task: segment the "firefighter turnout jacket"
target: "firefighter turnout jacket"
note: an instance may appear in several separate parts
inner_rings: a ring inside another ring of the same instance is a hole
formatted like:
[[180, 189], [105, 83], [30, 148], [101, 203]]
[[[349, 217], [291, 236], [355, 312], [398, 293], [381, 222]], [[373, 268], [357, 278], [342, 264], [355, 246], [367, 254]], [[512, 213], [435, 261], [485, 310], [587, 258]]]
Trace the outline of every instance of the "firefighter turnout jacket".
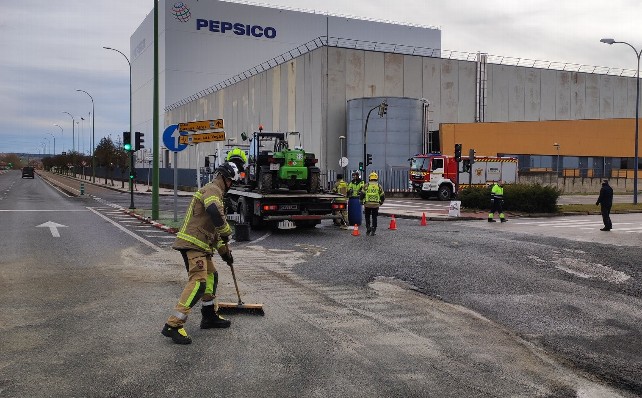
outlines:
[[335, 184], [332, 191], [334, 193], [336, 193], [342, 196], [341, 198], [335, 198], [334, 201], [338, 203], [343, 203], [347, 202], [348, 189], [348, 185], [343, 179], [339, 179]]
[[211, 182], [207, 184], [194, 194], [185, 216], [183, 224], [172, 247], [177, 250], [195, 250], [207, 253], [213, 253], [214, 250], [219, 250], [224, 243], [221, 238], [228, 237], [232, 234], [232, 230], [226, 219], [223, 198], [225, 191], [225, 182], [224, 177], [219, 176]]

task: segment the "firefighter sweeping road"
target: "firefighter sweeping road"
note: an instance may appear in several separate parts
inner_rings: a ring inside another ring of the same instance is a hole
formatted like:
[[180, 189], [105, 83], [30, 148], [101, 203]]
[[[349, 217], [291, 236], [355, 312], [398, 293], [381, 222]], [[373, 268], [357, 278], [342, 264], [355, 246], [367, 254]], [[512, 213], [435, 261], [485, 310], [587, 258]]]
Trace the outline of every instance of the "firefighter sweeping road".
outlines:
[[[488, 228], [486, 221], [428, 223], [425, 227], [416, 219], [397, 219], [397, 230], [387, 230], [387, 217], [381, 218], [377, 236], [354, 236], [327, 221], [308, 230], [252, 231], [251, 242], [232, 242], [235, 270], [243, 299], [264, 304], [265, 316], [235, 315], [229, 329], [198, 329], [198, 320], [190, 319], [187, 325], [195, 341], [189, 346], [174, 345], [157, 332], [185, 282], [185, 271], [178, 252], [158, 246], [138, 230], [149, 224], [130, 216], [117, 217], [106, 196], [69, 197], [47, 184], [40, 176], [24, 181], [17, 171], [0, 175], [0, 224], [11, 228], [0, 242], [2, 278], [0, 297], [1, 395], [6, 397], [87, 396], [348, 397], [484, 397], [531, 396], [632, 397], [642, 395], [641, 274], [636, 264], [642, 253], [638, 246], [626, 247]], [[220, 300], [235, 301], [236, 293], [228, 266], [218, 262]], [[510, 227], [510, 222], [493, 226]]]

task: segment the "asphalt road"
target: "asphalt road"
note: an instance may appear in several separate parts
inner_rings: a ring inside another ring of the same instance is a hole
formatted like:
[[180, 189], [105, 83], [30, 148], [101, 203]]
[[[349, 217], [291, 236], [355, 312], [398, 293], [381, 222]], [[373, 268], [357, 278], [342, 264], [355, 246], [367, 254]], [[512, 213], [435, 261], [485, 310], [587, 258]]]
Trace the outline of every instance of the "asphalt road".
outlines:
[[[11, 229], [0, 242], [3, 255], [0, 259], [0, 397], [118, 396], [311, 397], [630, 397], [642, 395], [640, 248], [576, 239], [557, 228], [548, 236], [520, 231], [513, 220], [503, 225], [475, 222], [432, 222], [425, 228], [416, 220], [397, 220], [397, 231], [386, 230], [388, 219], [381, 217], [377, 237], [355, 236], [326, 224], [308, 231], [252, 231], [252, 242], [232, 244], [243, 300], [264, 304], [266, 316], [233, 315], [230, 330], [200, 330], [198, 308], [186, 325], [195, 343], [179, 347], [159, 334], [187, 278], [178, 255], [147, 236], [142, 222], [122, 214], [107, 192], [97, 191], [84, 198], [68, 197], [40, 179], [22, 180], [18, 172], [0, 175], [0, 224]], [[237, 301], [228, 267], [219, 265], [221, 301]], [[58, 238], [46, 222], [60, 223]]]

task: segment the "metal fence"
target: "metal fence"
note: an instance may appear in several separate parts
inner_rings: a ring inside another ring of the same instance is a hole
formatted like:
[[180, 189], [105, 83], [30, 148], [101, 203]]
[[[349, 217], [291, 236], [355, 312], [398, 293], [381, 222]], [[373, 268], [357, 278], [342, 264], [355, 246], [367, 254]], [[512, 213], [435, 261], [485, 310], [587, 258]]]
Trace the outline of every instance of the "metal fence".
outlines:
[[[215, 84], [176, 102], [164, 108], [166, 112], [172, 110], [270, 69], [323, 46], [385, 52], [467, 61], [476, 62], [479, 53], [413, 46], [336, 37], [320, 36], [238, 74]], [[636, 76], [636, 71], [631, 69], [613, 68], [555, 61], [549, 61], [499, 55], [485, 54], [488, 64], [494, 64], [588, 73], [597, 73], [609, 75], [632, 77]]]

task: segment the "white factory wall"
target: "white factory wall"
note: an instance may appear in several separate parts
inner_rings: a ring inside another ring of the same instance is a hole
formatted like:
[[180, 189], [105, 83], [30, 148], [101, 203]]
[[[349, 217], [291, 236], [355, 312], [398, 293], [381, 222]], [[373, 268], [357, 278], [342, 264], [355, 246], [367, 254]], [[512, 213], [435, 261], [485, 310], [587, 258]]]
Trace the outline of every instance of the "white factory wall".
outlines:
[[[438, 130], [440, 123], [474, 123], [475, 109], [475, 76], [476, 64], [472, 62], [330, 47], [323, 47], [212, 94], [200, 101], [213, 101], [215, 105], [209, 108], [206, 113], [198, 112], [189, 104], [168, 113], [166, 124], [205, 119], [224, 118], [227, 133], [238, 140], [242, 131], [253, 132], [261, 122], [266, 131], [299, 131], [303, 134], [305, 147], [319, 156], [322, 170], [338, 170], [337, 162], [340, 156], [339, 137], [346, 134], [346, 104], [349, 99], [368, 97], [395, 97], [426, 98], [430, 103], [431, 130]], [[622, 77], [489, 64], [486, 122], [622, 118], [634, 117], [635, 91], [635, 78]], [[189, 167], [182, 157], [178, 167]]]

